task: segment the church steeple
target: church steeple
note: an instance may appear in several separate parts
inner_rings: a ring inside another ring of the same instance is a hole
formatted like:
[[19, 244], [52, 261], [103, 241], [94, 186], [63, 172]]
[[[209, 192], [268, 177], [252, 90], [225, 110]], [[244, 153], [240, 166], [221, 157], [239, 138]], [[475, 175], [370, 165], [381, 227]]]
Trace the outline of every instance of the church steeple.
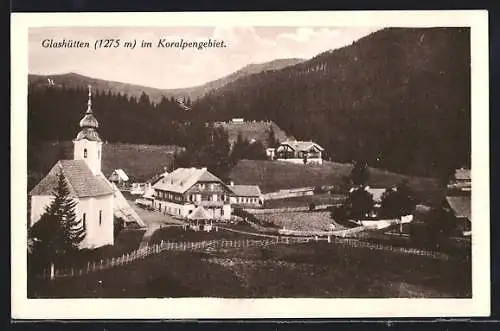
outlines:
[[92, 111], [92, 99], [91, 87], [89, 84], [88, 89], [89, 89], [88, 96], [87, 109], [84, 116], [79, 123], [81, 129], [77, 135], [76, 139], [73, 141], [74, 145], [74, 160], [84, 160], [94, 174], [99, 174], [101, 171], [101, 160], [102, 142], [97, 131], [98, 126], [98, 122]]
[[89, 89], [87, 106], [87, 110], [84, 116], [80, 122], [81, 131], [77, 134], [76, 140], [85, 139], [95, 141], [101, 141], [101, 140], [96, 130], [98, 127], [98, 122], [93, 114], [92, 109], [92, 103], [91, 96], [92, 98], [91, 88], [90, 84], [88, 87]]

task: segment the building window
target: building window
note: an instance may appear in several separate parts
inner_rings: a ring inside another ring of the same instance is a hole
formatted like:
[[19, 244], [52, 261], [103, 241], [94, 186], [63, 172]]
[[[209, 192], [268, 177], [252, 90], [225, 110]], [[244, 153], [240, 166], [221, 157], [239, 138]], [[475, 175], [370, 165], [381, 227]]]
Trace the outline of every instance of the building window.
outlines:
[[101, 151], [99, 148], [98, 153], [98, 159], [102, 158], [101, 157]]
[[83, 213], [82, 218], [83, 226], [83, 230], [86, 231], [87, 229], [86, 214], [87, 213]]
[[101, 226], [102, 222], [102, 210], [100, 210], [99, 213], [99, 226]]
[[225, 209], [221, 208], [221, 216], [224, 216], [224, 210]]
[[86, 147], [84, 150], [84, 158], [87, 158], [87, 153], [88, 155]]

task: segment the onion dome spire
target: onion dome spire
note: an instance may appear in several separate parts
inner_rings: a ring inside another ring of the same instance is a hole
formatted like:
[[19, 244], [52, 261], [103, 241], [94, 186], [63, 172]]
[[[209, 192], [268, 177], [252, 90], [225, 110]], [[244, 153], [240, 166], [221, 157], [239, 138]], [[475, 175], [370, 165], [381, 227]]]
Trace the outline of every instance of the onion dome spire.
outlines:
[[86, 139], [96, 141], [101, 141], [101, 140], [96, 130], [98, 127], [98, 122], [94, 115], [92, 111], [92, 99], [91, 101], [92, 94], [91, 89], [91, 85], [88, 85], [88, 94], [87, 109], [84, 116], [79, 124], [82, 129], [78, 134], [76, 140]]

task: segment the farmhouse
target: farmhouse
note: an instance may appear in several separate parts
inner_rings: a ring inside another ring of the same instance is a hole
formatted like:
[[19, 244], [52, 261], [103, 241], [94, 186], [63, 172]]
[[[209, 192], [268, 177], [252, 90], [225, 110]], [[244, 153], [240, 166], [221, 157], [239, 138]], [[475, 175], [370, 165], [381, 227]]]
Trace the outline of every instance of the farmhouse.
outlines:
[[[197, 208], [197, 215], [204, 215], [210, 219], [219, 220], [229, 220], [231, 216], [231, 211], [229, 199], [232, 192], [221, 180], [212, 174], [205, 168], [178, 168], [162, 178], [153, 185], [154, 192], [154, 208], [161, 212], [183, 218], [187, 218]], [[205, 213], [199, 210], [204, 209]]]
[[366, 187], [365, 190], [371, 194], [374, 202], [374, 207], [376, 208], [380, 208], [381, 206], [383, 194], [385, 193], [387, 189], [383, 188], [378, 188]]
[[108, 180], [113, 183], [115, 183], [118, 187], [122, 187], [126, 185], [129, 180], [129, 178], [128, 176], [123, 169], [115, 169], [109, 177]]
[[460, 168], [461, 169], [456, 169], [454, 175], [453, 179], [449, 182], [448, 187], [448, 189], [454, 190], [452, 189], [463, 191], [470, 191], [471, 189], [471, 176], [470, 169]]
[[311, 163], [322, 164], [322, 153], [324, 150], [321, 146], [311, 141], [285, 141], [277, 147], [275, 152], [277, 160], [290, 162], [300, 164], [309, 164]]
[[70, 196], [76, 203], [75, 212], [78, 218], [82, 220], [86, 235], [79, 247], [84, 248], [94, 248], [114, 243], [113, 223], [114, 219], [114, 199], [116, 187], [107, 180], [101, 171], [102, 142], [97, 132], [98, 123], [92, 112], [91, 105], [91, 93], [89, 88], [89, 95], [87, 111], [80, 123], [81, 129], [73, 143], [74, 147], [74, 155], [73, 160], [59, 160], [48, 173], [30, 192], [31, 202], [31, 208], [30, 227], [39, 221], [46, 208], [54, 198], [53, 193], [58, 181], [58, 175], [62, 172], [70, 191]]
[[234, 194], [230, 197], [230, 201], [231, 205], [235, 205], [241, 207], [252, 207], [250, 208], [261, 207], [263, 204], [263, 196], [258, 185], [235, 185], [231, 183], [229, 187]]
[[266, 153], [266, 157], [270, 160], [274, 160], [275, 158], [275, 153], [276, 149], [271, 147], [270, 148], [266, 148], [265, 153]]

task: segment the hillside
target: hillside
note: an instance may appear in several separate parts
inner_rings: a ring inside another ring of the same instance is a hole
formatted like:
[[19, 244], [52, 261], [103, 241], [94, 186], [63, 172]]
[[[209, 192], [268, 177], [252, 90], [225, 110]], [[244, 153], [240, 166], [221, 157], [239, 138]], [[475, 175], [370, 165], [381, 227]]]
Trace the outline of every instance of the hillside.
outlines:
[[271, 127], [275, 134], [275, 137], [281, 142], [294, 138], [287, 134], [277, 126], [274, 122], [270, 121], [246, 121], [243, 123], [234, 123], [229, 121], [227, 122], [219, 122], [213, 123], [217, 126], [223, 127], [228, 133], [230, 143], [232, 144], [236, 141], [238, 134], [241, 134], [242, 138], [249, 140], [249, 141], [253, 139], [260, 141], [267, 147], [267, 141], [268, 137]]
[[202, 85], [187, 88], [175, 89], [161, 89], [150, 87], [119, 82], [93, 78], [75, 73], [71, 73], [54, 75], [38, 75], [30, 74], [28, 77], [28, 83], [33, 87], [45, 87], [49, 84], [48, 79], [54, 80], [54, 86], [59, 87], [65, 86], [67, 88], [85, 88], [90, 84], [94, 89], [103, 93], [109, 92], [119, 94], [123, 94], [139, 98], [143, 92], [147, 94], [152, 102], [159, 103], [163, 96], [168, 98], [172, 97], [176, 98], [181, 97], [189, 98], [193, 100], [202, 96], [212, 90], [220, 88], [240, 78], [266, 71], [277, 70], [305, 61], [302, 59], [278, 59], [273, 61], [257, 64], [250, 64], [235, 72], [229, 75]]
[[[287, 162], [275, 161], [240, 160], [232, 170], [230, 177], [235, 184], [252, 184], [259, 185], [263, 193], [273, 192], [281, 189], [305, 187], [314, 187], [324, 185], [333, 185], [339, 187], [345, 186], [344, 178], [349, 176], [353, 165], [333, 162], [324, 161], [322, 165], [308, 165], [292, 164]], [[410, 176], [406, 176], [375, 168], [369, 168], [370, 176], [368, 183], [369, 186], [381, 188], [386, 188], [399, 184], [404, 180], [408, 180], [409, 187], [417, 194], [420, 199], [425, 200], [431, 199], [440, 193], [439, 183], [436, 179], [430, 178]]]
[[[170, 167], [176, 147], [172, 146], [141, 145], [137, 144], [115, 144], [109, 143], [103, 145], [103, 150], [102, 171], [105, 176], [111, 175], [112, 171], [117, 168], [123, 169], [130, 178], [131, 182], [136, 181], [145, 181], [164, 171], [164, 167]], [[73, 144], [69, 141], [65, 142], [42, 142], [28, 147], [28, 190], [30, 190], [50, 169], [59, 159], [73, 159]]]
[[428, 176], [441, 176], [453, 168], [470, 164], [470, 37], [468, 28], [391, 28], [378, 31], [355, 42], [349, 46], [320, 54], [312, 59], [277, 71], [270, 71], [241, 78], [211, 93], [195, 102], [192, 109], [203, 119], [224, 121], [234, 117], [241, 117], [250, 120], [272, 120], [283, 130], [299, 139], [314, 140], [326, 148], [328, 156], [337, 161], [349, 162], [357, 158], [364, 158], [372, 165], [400, 173], [416, 174]]

